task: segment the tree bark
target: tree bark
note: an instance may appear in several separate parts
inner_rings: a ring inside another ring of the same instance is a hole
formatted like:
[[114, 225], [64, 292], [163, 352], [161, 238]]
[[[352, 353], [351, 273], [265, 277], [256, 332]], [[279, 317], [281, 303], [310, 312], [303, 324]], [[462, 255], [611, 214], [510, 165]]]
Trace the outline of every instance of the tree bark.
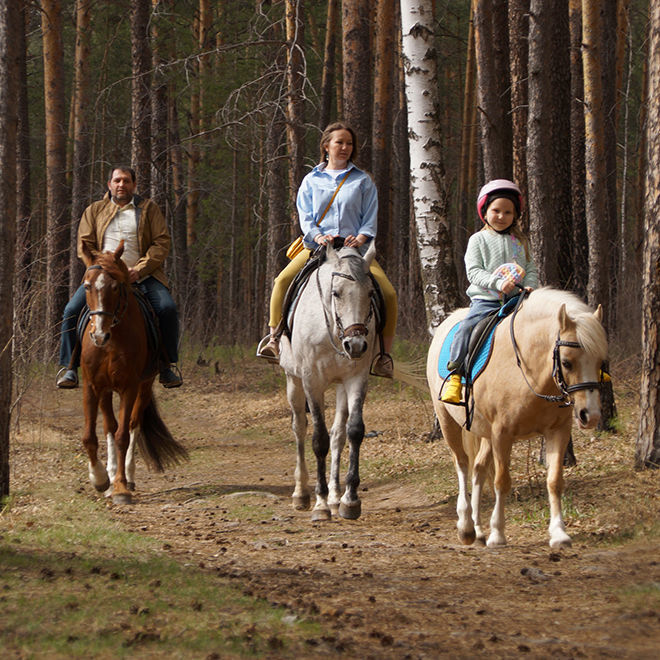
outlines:
[[90, 146], [88, 116], [88, 109], [90, 105], [89, 78], [90, 32], [91, 0], [76, 0], [76, 35], [74, 89], [74, 107], [72, 113], [74, 117], [73, 137], [71, 215], [69, 246], [70, 253], [69, 286], [70, 297], [80, 284], [84, 269], [82, 262], [77, 258], [77, 232], [79, 221], [85, 208], [89, 202], [88, 194], [90, 178]]
[[392, 109], [393, 73], [394, 64], [393, 60], [394, 8], [394, 0], [377, 0], [375, 76], [374, 83], [373, 126], [372, 149], [373, 147], [372, 172], [378, 191], [378, 230], [376, 242], [380, 265], [385, 267], [391, 264], [393, 247], [392, 216], [391, 212], [392, 146], [391, 140], [393, 129]]
[[19, 19], [21, 3], [10, 0], [1, 0], [0, 5], [0, 310], [0, 372], [3, 376], [0, 380], [0, 498], [9, 495], [10, 485], [10, 471], [9, 458], [12, 387], [12, 329], [14, 302], [13, 295], [14, 266], [16, 235], [16, 155], [17, 109], [16, 100], [18, 92], [17, 75], [19, 68], [17, 34], [23, 28]]
[[41, 14], [43, 42], [45, 111], [46, 187], [46, 221], [47, 242], [46, 253], [46, 315], [48, 327], [51, 331], [46, 338], [46, 355], [49, 356], [55, 340], [54, 331], [60, 320], [60, 316], [67, 299], [68, 290], [69, 244], [70, 237], [67, 210], [68, 194], [65, 173], [66, 164], [64, 94], [64, 64], [62, 40], [62, 11], [61, 0], [43, 0]]
[[371, 25], [370, 0], [351, 0], [351, 2], [342, 2], [343, 48], [343, 118], [356, 130], [359, 152], [359, 161], [362, 167], [371, 170], [371, 102], [372, 68], [370, 42]]
[[660, 206], [660, 115], [657, 103], [660, 93], [660, 7], [657, 3], [650, 6], [650, 39], [648, 55], [648, 85], [647, 102], [648, 112], [647, 135], [647, 165], [644, 220], [644, 248], [642, 322], [642, 365], [639, 427], [636, 440], [635, 463], [637, 468], [660, 468], [660, 341], [658, 324], [660, 319]]
[[434, 43], [431, 0], [401, 0], [402, 39], [408, 113], [411, 188], [417, 233], [417, 245], [420, 259], [428, 326], [435, 329], [458, 304], [458, 293], [456, 289], [456, 276], [447, 211], [448, 204], [445, 176], [440, 145], [437, 92], [436, 55]]
[[132, 165], [136, 172], [138, 192], [144, 196], [150, 195], [151, 163], [151, 64], [152, 60], [151, 51], [151, 42], [149, 24], [151, 4], [149, 0], [133, 0], [131, 4], [131, 46], [132, 68], [131, 119], [131, 159]]
[[335, 88], [335, 78], [336, 74], [335, 57], [337, 45], [338, 15], [339, 15], [338, 4], [338, 0], [328, 0], [324, 54], [321, 87], [321, 97], [319, 121], [319, 129], [322, 130], [331, 122], [332, 95]]

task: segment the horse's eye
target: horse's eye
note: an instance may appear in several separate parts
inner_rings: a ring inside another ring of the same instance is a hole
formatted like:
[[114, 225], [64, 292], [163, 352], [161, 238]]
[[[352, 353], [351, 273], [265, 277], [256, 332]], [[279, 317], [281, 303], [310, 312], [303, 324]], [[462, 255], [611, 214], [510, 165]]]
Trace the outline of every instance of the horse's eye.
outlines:
[[337, 291], [333, 290], [332, 292], [332, 296], [338, 299], [340, 299], [341, 296], [340, 295]]
[[561, 363], [563, 368], [569, 371], [572, 369], [572, 363], [570, 360], [564, 359], [563, 359]]
[[84, 282], [84, 284], [83, 285], [85, 290], [90, 290], [91, 286], [89, 282]]

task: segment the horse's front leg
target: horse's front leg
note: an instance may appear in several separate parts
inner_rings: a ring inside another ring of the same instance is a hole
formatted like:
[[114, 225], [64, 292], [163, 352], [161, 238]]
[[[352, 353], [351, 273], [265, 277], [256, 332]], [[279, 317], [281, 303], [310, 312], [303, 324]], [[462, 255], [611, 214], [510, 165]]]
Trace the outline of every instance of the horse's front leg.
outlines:
[[564, 488], [563, 469], [563, 460], [570, 437], [570, 428], [565, 431], [559, 431], [545, 436], [546, 444], [547, 476], [547, 487], [550, 509], [549, 534], [550, 538], [549, 545], [554, 549], [570, 547], [572, 543], [570, 536], [566, 533], [562, 513], [561, 500]]
[[310, 497], [307, 466], [305, 459], [305, 441], [307, 429], [307, 418], [305, 410], [306, 399], [300, 379], [293, 376], [287, 376], [287, 397], [292, 413], [292, 427], [296, 443], [296, 466], [294, 475], [295, 485], [291, 501], [295, 510], [308, 510], [310, 506]]
[[[113, 482], [117, 469], [117, 461], [114, 440], [118, 425], [114, 414], [112, 402], [113, 392], [110, 389], [102, 394], [99, 401], [103, 419], [104, 431], [106, 439], [107, 453], [106, 467], [109, 480]], [[109, 497], [112, 493], [109, 482], [106, 496]]]
[[[481, 503], [483, 488], [492, 460], [492, 455], [491, 446], [489, 440], [485, 438], [479, 439], [471, 434], [470, 441], [479, 444], [477, 454], [473, 466], [473, 481], [471, 501], [472, 511], [472, 518], [475, 530], [475, 540], [479, 543], [486, 544], [486, 537], [481, 524], [481, 514], [482, 510]], [[470, 432], [463, 432], [467, 435]]]
[[96, 432], [96, 422], [97, 418], [99, 401], [97, 396], [87, 379], [83, 379], [83, 405], [85, 417], [85, 428], [82, 440], [83, 445], [88, 455], [88, 472], [90, 480], [95, 489], [102, 492], [108, 488], [110, 484], [107, 472], [102, 462], [98, 460], [98, 440]]
[[336, 406], [334, 422], [330, 432], [330, 446], [331, 462], [329, 488], [328, 503], [333, 515], [338, 515], [341, 492], [340, 491], [340, 472], [341, 456], [346, 440], [346, 425], [348, 417], [348, 405], [346, 391], [343, 385], [339, 384], [336, 390]]
[[506, 545], [504, 508], [505, 501], [511, 489], [511, 480], [509, 467], [512, 441], [493, 431], [491, 441], [495, 470], [494, 486], [495, 494], [495, 501], [490, 521], [491, 530], [487, 542], [487, 547], [494, 547]]
[[464, 447], [461, 428], [445, 408], [444, 404], [438, 402], [435, 408], [443, 436], [452, 452], [458, 483], [458, 492], [456, 504], [457, 519], [457, 529], [459, 540], [465, 545], [469, 545], [475, 542], [475, 531], [469, 495], [468, 483], [469, 459]]
[[113, 483], [112, 497], [114, 503], [121, 504], [130, 504], [132, 501], [132, 496], [127, 484], [126, 473], [126, 462], [128, 450], [130, 442], [130, 433], [129, 426], [131, 414], [137, 394], [137, 388], [130, 388], [120, 394], [119, 423], [117, 431], [115, 435], [115, 445], [117, 453], [117, 471]]
[[317, 468], [316, 483], [316, 502], [312, 512], [312, 521], [323, 521], [331, 519], [331, 511], [328, 504], [328, 487], [326, 475], [326, 464], [329, 447], [329, 436], [325, 421], [324, 410], [324, 396], [322, 392], [306, 390], [306, 395], [309, 405], [313, 423], [312, 446], [316, 459]]
[[361, 501], [356, 490], [360, 484], [359, 467], [360, 449], [364, 437], [363, 406], [366, 395], [367, 382], [366, 377], [363, 381], [346, 386], [347, 391], [348, 409], [347, 433], [349, 445], [349, 459], [346, 477], [346, 486], [345, 491], [340, 501], [339, 512], [340, 516], [347, 519], [358, 519], [361, 514]]

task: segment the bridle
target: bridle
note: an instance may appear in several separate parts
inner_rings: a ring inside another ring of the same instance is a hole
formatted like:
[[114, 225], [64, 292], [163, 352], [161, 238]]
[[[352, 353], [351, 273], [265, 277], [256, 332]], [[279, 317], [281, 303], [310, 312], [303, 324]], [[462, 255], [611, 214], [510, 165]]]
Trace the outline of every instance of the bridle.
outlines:
[[552, 377], [560, 393], [559, 395], [547, 395], [536, 392], [528, 380], [523, 369], [519, 351], [514, 332], [514, 321], [523, 300], [528, 292], [522, 291], [511, 318], [510, 333], [517, 364], [530, 391], [537, 397], [550, 402], [559, 403], [561, 407], [568, 407], [575, 404], [571, 396], [575, 391], [601, 389], [603, 381], [587, 381], [571, 385], [567, 384], [561, 367], [560, 348], [565, 347], [585, 349], [579, 342], [562, 340], [559, 331], [553, 350], [553, 360]]
[[[345, 338], [367, 336], [369, 331], [368, 325], [373, 315], [373, 304], [369, 304], [369, 311], [366, 318], [363, 323], [355, 323], [345, 328], [333, 302], [332, 310], [340, 344]], [[324, 302], [319, 273], [320, 267], [316, 271], [316, 278], [317, 288], [324, 315], [326, 329], [331, 343], [336, 352], [340, 355], [347, 358], [346, 352], [337, 346], [332, 330], [328, 313]], [[355, 278], [349, 274], [333, 271], [331, 275], [331, 293], [333, 290], [332, 284], [334, 277], [340, 277], [355, 282]]]
[[[121, 322], [126, 312], [128, 305], [128, 301], [127, 288], [125, 283], [119, 281], [119, 296], [117, 303], [113, 312], [109, 312], [101, 309], [95, 310], [90, 310], [89, 316], [95, 316], [95, 315], [112, 317], [111, 327], [114, 327]], [[93, 265], [88, 267], [87, 270], [103, 270], [102, 266], [98, 264]]]

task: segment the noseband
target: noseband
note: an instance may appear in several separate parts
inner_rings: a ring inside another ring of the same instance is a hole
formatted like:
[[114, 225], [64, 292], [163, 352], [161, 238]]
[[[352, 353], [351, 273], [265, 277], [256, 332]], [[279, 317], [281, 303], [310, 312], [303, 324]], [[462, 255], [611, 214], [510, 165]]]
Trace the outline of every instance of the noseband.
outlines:
[[577, 391], [598, 389], [602, 388], [602, 382], [587, 381], [571, 385], [566, 384], [561, 365], [560, 348], [567, 347], [583, 349], [584, 347], [578, 342], [562, 340], [558, 332], [553, 351], [553, 362], [552, 377], [561, 394], [557, 395], [547, 395], [536, 392], [528, 380], [524, 372], [514, 332], [514, 321], [523, 299], [528, 295], [524, 292], [520, 295], [511, 319], [510, 332], [517, 364], [530, 391], [537, 397], [550, 402], [560, 403], [560, 407], [568, 407], [574, 405], [571, 394]]
[[[114, 311], [110, 312], [103, 310], [90, 310], [89, 315], [93, 316], [97, 315], [102, 316], [107, 316], [112, 317], [111, 327], [115, 327], [122, 319], [126, 312], [128, 305], [127, 287], [124, 282], [119, 282], [119, 298]], [[87, 268], [87, 270], [104, 270], [101, 265], [96, 264]]]
[[[373, 304], [370, 304], [367, 316], [363, 323], [353, 323], [345, 329], [334, 305], [333, 308], [334, 321], [337, 328], [340, 343], [346, 338], [368, 336], [368, 325], [373, 315]], [[323, 311], [327, 331], [332, 345], [336, 352], [344, 357], [347, 357], [346, 353], [337, 346], [334, 338], [325, 304], [323, 302], [322, 292], [319, 275], [320, 267], [316, 272], [316, 277], [317, 287]], [[355, 282], [356, 281], [353, 276], [335, 271], [333, 271], [331, 277], [331, 292], [332, 290], [332, 278], [339, 277]]]

